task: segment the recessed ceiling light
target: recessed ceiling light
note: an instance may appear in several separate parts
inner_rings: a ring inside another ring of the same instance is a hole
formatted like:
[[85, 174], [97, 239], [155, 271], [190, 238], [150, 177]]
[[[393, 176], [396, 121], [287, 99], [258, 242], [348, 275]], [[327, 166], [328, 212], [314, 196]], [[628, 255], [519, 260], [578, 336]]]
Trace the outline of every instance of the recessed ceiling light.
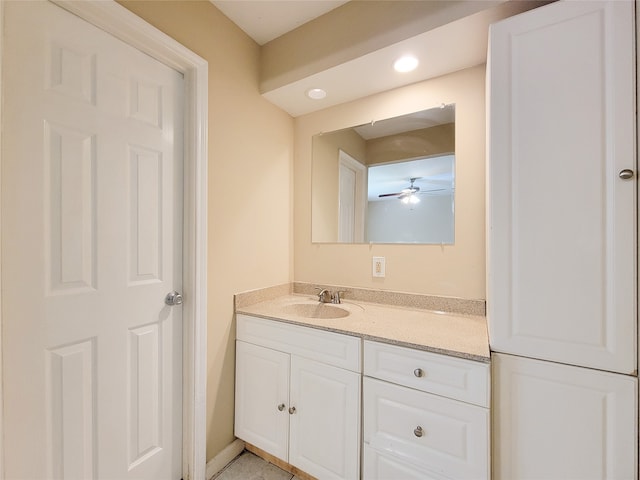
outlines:
[[326, 91], [320, 88], [311, 88], [313, 89], [309, 89], [306, 93], [307, 96], [312, 99], [317, 100], [325, 98], [327, 94]]
[[417, 58], [413, 56], [409, 55], [405, 55], [397, 60], [394, 64], [394, 69], [398, 72], [403, 72], [401, 73], [413, 71], [417, 66], [419, 62]]

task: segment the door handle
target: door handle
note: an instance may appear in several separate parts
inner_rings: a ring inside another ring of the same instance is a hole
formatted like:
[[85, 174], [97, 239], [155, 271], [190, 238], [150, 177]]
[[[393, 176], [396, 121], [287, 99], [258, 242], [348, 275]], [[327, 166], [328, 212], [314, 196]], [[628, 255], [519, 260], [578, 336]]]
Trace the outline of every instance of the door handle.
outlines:
[[165, 304], [171, 306], [180, 305], [183, 303], [183, 299], [181, 294], [175, 291], [171, 291], [173, 292], [168, 293], [165, 298]]

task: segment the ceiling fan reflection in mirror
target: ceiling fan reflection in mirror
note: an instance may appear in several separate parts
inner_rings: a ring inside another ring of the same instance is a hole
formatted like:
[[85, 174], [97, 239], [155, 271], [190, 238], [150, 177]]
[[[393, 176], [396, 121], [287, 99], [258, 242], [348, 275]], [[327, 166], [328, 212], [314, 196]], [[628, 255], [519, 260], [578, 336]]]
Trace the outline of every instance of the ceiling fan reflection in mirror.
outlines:
[[410, 181], [410, 185], [399, 192], [393, 193], [379, 194], [378, 197], [380, 198], [391, 197], [399, 197], [397, 198], [406, 204], [415, 204], [421, 202], [417, 195], [420, 193], [423, 194], [441, 191], [446, 190], [443, 188], [429, 190], [425, 190], [421, 191], [420, 187], [415, 185], [416, 180], [418, 180], [423, 177], [414, 177], [409, 179]]

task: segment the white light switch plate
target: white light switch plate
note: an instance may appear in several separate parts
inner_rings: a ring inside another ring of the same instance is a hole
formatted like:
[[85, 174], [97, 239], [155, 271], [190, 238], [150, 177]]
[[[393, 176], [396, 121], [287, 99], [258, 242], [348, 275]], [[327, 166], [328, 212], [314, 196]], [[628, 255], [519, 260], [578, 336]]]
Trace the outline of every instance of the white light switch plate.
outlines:
[[385, 257], [372, 257], [372, 273], [373, 277], [385, 277]]

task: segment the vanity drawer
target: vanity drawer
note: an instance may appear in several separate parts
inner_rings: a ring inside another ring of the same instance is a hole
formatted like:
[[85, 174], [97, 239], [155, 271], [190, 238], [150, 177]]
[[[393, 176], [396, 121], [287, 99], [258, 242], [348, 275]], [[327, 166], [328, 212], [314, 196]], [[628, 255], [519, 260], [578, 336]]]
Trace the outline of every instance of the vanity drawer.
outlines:
[[487, 479], [489, 475], [489, 410], [481, 407], [365, 377], [364, 382], [364, 442], [377, 451], [395, 458], [406, 459], [406, 465], [418, 466], [439, 476], [458, 479]]
[[364, 375], [392, 382], [401, 385], [489, 408], [490, 369], [488, 364], [392, 345], [369, 341], [364, 341]]
[[310, 327], [306, 327], [237, 313], [237, 339], [250, 343], [263, 346], [277, 350], [360, 373], [361, 369], [361, 338], [322, 330]]
[[433, 472], [429, 472], [411, 464], [407, 458], [397, 458], [390, 454], [381, 452], [365, 444], [363, 456], [363, 478], [369, 480], [449, 480], [448, 477], [437, 475]]

